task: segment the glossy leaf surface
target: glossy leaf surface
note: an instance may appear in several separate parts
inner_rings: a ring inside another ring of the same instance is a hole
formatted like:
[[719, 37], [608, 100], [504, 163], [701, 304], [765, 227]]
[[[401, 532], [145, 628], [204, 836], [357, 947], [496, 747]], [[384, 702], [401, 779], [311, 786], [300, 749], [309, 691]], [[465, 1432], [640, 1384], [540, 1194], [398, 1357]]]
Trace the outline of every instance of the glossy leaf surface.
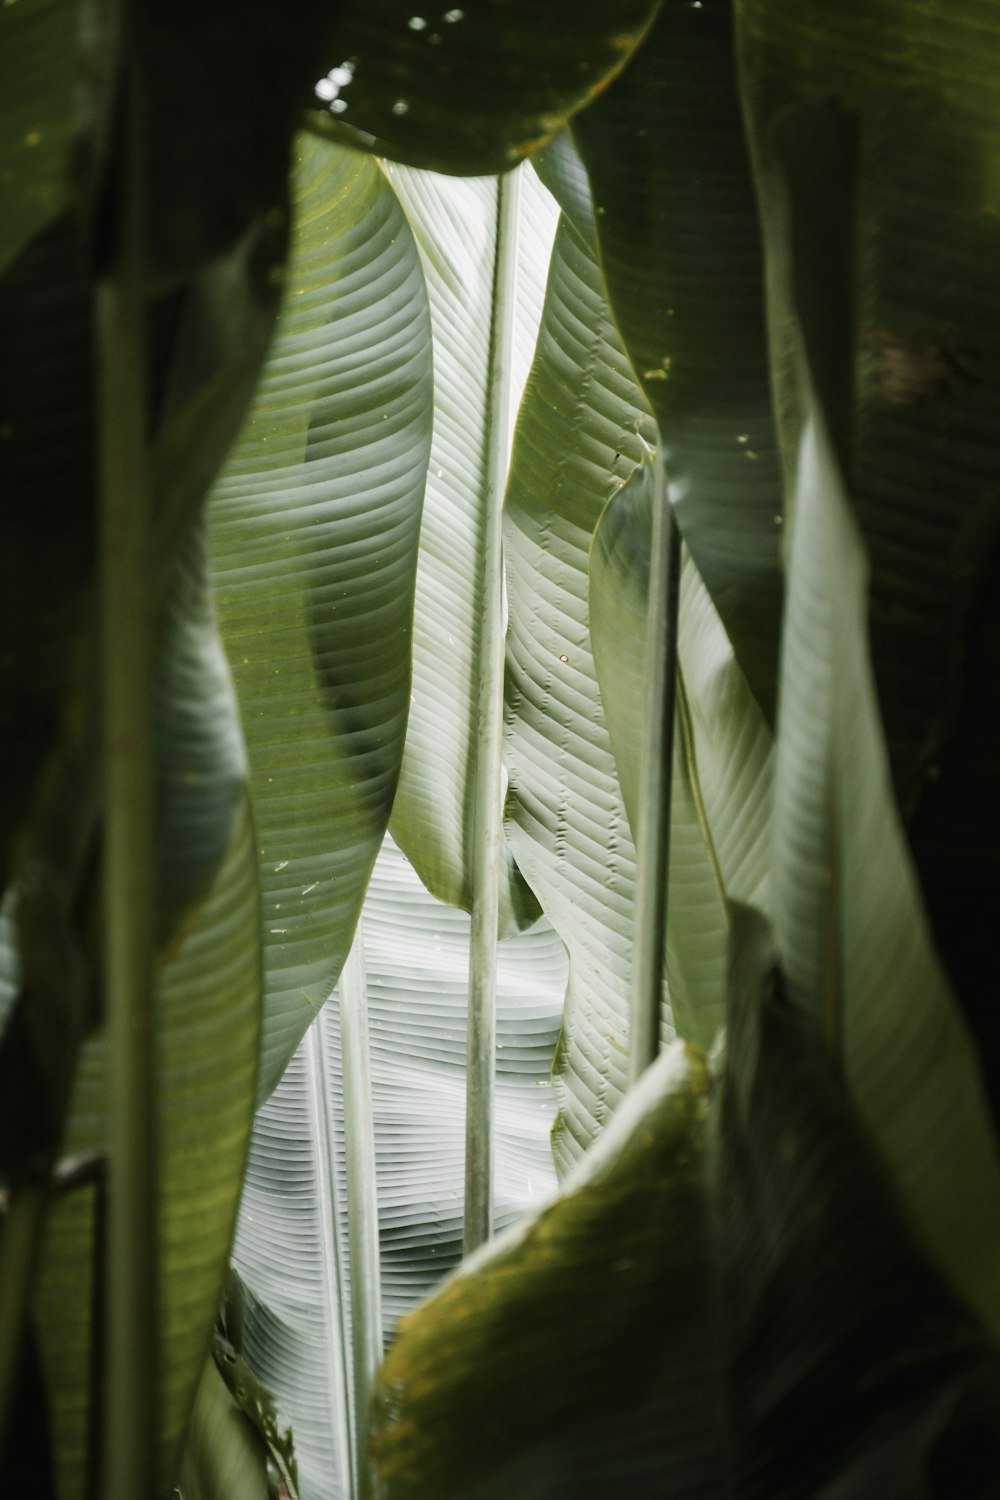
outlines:
[[561, 127], [566, 119], [605, 87], [641, 39], [656, 8], [654, 0], [619, 0], [613, 10], [592, 1], [551, 0], [543, 11], [523, 0], [469, 0], [468, 5], [415, 13], [408, 0], [359, 0], [340, 8], [333, 33], [334, 68], [316, 87], [317, 104], [330, 112], [326, 119], [347, 125], [368, 137], [367, 144], [381, 155], [437, 171], [462, 174], [495, 173], [509, 169]]
[[[428, 287], [434, 339], [434, 434], [429, 465], [417, 572], [413, 645], [413, 683], [405, 747], [391, 823], [394, 838], [412, 860], [426, 887], [441, 899], [470, 910], [476, 693], [481, 670], [481, 628], [488, 395], [491, 346], [504, 317], [512, 320], [512, 423], [534, 350], [555, 217], [554, 205], [527, 169], [507, 180], [507, 190], [518, 194], [515, 244], [507, 249], [519, 257], [514, 308], [498, 307], [495, 273], [497, 180], [450, 179], [393, 165], [386, 170], [414, 230]], [[538, 905], [517, 874], [508, 851], [501, 900], [501, 932], [536, 918]]]
[[209, 511], [210, 551], [224, 641], [232, 664], [248, 748], [263, 881], [267, 1005], [261, 1083], [262, 1098], [275, 1086], [304, 1031], [327, 998], [347, 951], [395, 792], [409, 697], [409, 648], [419, 525], [431, 433], [430, 333], [425, 290], [415, 246], [396, 200], [375, 161], [331, 145], [304, 141], [297, 181], [297, 230], [279, 330], [246, 424], [212, 496]]
[[[642, 813], [640, 767], [646, 705], [646, 629], [652, 534], [652, 467], [647, 461], [609, 501], [595, 531], [591, 551], [589, 582], [589, 611], [595, 662], [604, 708], [630, 822], [636, 839]], [[724, 1021], [726, 958], [728, 924], [722, 875], [710, 845], [710, 833], [703, 816], [693, 742], [679, 731], [674, 739], [666, 921], [666, 985], [673, 1022], [679, 1037], [708, 1049]]]
[[[348, 1384], [349, 1308], [342, 1073], [338, 1003], [335, 998], [303, 1041], [280, 1085], [257, 1116], [236, 1248], [236, 1261], [249, 1291], [244, 1346], [254, 1371], [275, 1395], [282, 1421], [293, 1427], [303, 1500], [325, 1500], [346, 1492], [348, 1470], [337, 1413]], [[400, 852], [387, 842], [375, 867], [364, 916], [385, 1332], [390, 1340], [400, 1316], [424, 1298], [461, 1257], [469, 918], [429, 897]], [[500, 944], [497, 1069], [497, 1221], [503, 1227], [555, 1188], [548, 1134], [554, 1107], [548, 1077], [566, 979], [560, 942], [544, 923]]]
[[506, 824], [514, 857], [570, 954], [570, 979], [555, 1077], [560, 1110], [554, 1146], [561, 1169], [578, 1155], [616, 1106], [624, 1087], [634, 863], [634, 850], [597, 682], [587, 620], [587, 567], [591, 535], [617, 479], [630, 471], [640, 457], [638, 393], [606, 307], [594, 255], [564, 218], [556, 238], [536, 356], [520, 411], [505, 506], [505, 546], [509, 607], [506, 757], [510, 778]]

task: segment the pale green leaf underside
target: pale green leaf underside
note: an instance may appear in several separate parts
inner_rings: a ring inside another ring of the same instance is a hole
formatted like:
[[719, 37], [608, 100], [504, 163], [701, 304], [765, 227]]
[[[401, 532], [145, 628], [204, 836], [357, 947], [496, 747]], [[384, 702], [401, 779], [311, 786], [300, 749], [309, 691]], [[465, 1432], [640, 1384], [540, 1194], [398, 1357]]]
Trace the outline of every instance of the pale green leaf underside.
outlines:
[[[450, 178], [390, 164], [386, 170], [415, 233], [430, 297], [435, 365], [435, 424], [421, 531], [414, 615], [414, 676], [405, 749], [390, 827], [430, 892], [466, 910], [471, 909], [472, 819], [483, 584], [484, 503], [486, 499], [490, 361], [495, 328], [496, 178]], [[521, 171], [511, 180], [519, 201], [517, 303], [513, 320], [514, 355], [513, 390], [519, 400], [534, 348], [555, 208], [530, 172]], [[516, 929], [538, 913], [507, 852], [501, 890], [501, 932]]]
[[933, 948], [916, 878], [897, 813], [867, 646], [867, 562], [827, 437], [815, 415], [803, 432], [796, 486], [788, 605], [785, 623], [776, 781], [774, 906], [777, 934], [790, 997], [814, 1016], [830, 1047], [841, 1057], [849, 1089], [915, 1227], [930, 1253], [995, 1332], [1000, 1325], [1000, 1167], [976, 1056]]
[[[591, 553], [589, 611], [595, 663], [624, 798], [635, 837], [638, 831], [643, 723], [646, 712], [646, 624], [652, 532], [652, 467], [647, 463], [611, 498], [595, 530]], [[680, 725], [674, 741], [666, 925], [666, 998], [678, 1036], [709, 1048], [724, 1020], [728, 920], [720, 871], [708, 848], [697, 805], [697, 769]]]
[[431, 432], [430, 334], [425, 290], [414, 243], [395, 197], [375, 161], [337, 147], [300, 142], [295, 176], [296, 226], [283, 310], [268, 363], [243, 431], [212, 496], [209, 511], [211, 556], [224, 638], [234, 673], [249, 753], [263, 883], [266, 1002], [260, 1097], [274, 1088], [300, 1037], [329, 994], [347, 951], [395, 791], [409, 694], [409, 644], [420, 513]]
[[[480, 646], [491, 344], [504, 310], [497, 308], [494, 281], [497, 222], [496, 179], [451, 179], [390, 164], [385, 167], [416, 236], [428, 289], [433, 327], [435, 414], [416, 585], [413, 646], [413, 684], [406, 743], [391, 825], [394, 838], [412, 861], [428, 889], [441, 899], [471, 910], [474, 757], [481, 658]], [[518, 197], [516, 304], [513, 319], [512, 424], [533, 354], [556, 211], [549, 197], [526, 168], [508, 180]], [[501, 891], [500, 929], [509, 930], [538, 915], [534, 899], [522, 884], [507, 851]]]
[[[388, 840], [374, 871], [364, 914], [385, 1332], [390, 1337], [400, 1316], [422, 1299], [461, 1256], [469, 918], [426, 894], [408, 862]], [[255, 1372], [274, 1394], [282, 1421], [293, 1427], [303, 1500], [335, 1500], [344, 1490], [335, 1412], [338, 1395], [338, 1349], [348, 1330], [342, 1086], [337, 1000], [333, 1001], [299, 1048], [281, 1083], [257, 1116], [235, 1255], [251, 1295], [244, 1346]], [[548, 1136], [554, 1109], [549, 1074], [565, 979], [565, 961], [560, 943], [545, 923], [499, 945], [496, 1199], [498, 1225], [506, 1225], [555, 1188]]]
[[557, 233], [536, 358], [521, 407], [506, 501], [505, 546], [510, 616], [506, 675], [508, 794], [507, 832], [516, 860], [570, 954], [570, 979], [555, 1081], [561, 1110], [555, 1150], [561, 1169], [584, 1149], [614, 1108], [624, 1088], [634, 866], [634, 851], [594, 671], [587, 619], [587, 568], [591, 534], [614, 487], [639, 461], [637, 389], [607, 312], [595, 259], [564, 217]]

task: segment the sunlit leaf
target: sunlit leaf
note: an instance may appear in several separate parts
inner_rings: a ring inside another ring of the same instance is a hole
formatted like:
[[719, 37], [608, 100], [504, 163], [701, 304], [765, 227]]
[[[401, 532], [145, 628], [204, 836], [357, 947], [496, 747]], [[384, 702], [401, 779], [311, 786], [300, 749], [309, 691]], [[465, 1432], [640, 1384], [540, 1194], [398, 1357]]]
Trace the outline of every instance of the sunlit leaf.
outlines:
[[[514, 308], [498, 307], [494, 272], [497, 231], [497, 180], [450, 179], [401, 167], [388, 167], [388, 174], [414, 230], [428, 287], [434, 334], [434, 429], [418, 561], [413, 644], [413, 684], [405, 748], [391, 823], [394, 838], [411, 858], [427, 888], [440, 898], [470, 910], [475, 742], [480, 672], [484, 518], [487, 489], [488, 398], [492, 344], [507, 317], [511, 317], [513, 421], [533, 353], [556, 214], [550, 199], [528, 170], [507, 179], [506, 191], [517, 194], [515, 243], [505, 251], [519, 258]], [[536, 900], [518, 877], [508, 851], [501, 900], [501, 931], [537, 917]]]
[[[336, 999], [301, 1044], [276, 1092], [258, 1112], [235, 1253], [248, 1293], [243, 1345], [253, 1368], [271, 1391], [294, 1433], [303, 1500], [330, 1500], [347, 1492], [346, 1429], [342, 1409], [349, 1383], [349, 1303], [341, 1049]], [[364, 916], [385, 1331], [390, 1340], [400, 1316], [416, 1305], [461, 1258], [469, 917], [427, 895], [407, 861], [388, 841], [375, 867]], [[545, 923], [500, 944], [498, 983], [496, 1217], [501, 1228], [555, 1188], [548, 1133], [554, 1109], [549, 1073], [561, 1007], [566, 968], [560, 943]]]
[[267, 988], [261, 1095], [273, 1089], [302, 1034], [328, 996], [348, 950], [367, 882], [388, 818], [398, 774], [409, 695], [409, 648], [418, 534], [431, 431], [430, 329], [418, 254], [398, 204], [375, 161], [331, 145], [303, 141], [297, 180], [297, 230], [278, 333], [246, 424], [212, 496], [209, 511], [210, 552], [224, 640], [232, 664], [248, 748], [262, 872]]

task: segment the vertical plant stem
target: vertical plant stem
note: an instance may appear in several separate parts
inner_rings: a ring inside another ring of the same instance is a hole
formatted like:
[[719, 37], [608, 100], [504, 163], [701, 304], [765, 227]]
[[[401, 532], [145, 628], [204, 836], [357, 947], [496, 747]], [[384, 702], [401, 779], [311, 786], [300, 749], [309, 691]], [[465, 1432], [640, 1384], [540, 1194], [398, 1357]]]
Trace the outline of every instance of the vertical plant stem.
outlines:
[[367, 1423], [370, 1394], [383, 1353], [378, 1210], [363, 920], [359, 920], [355, 937], [339, 981], [341, 1045], [342, 1051], [348, 1229], [349, 1233], [356, 1468], [359, 1494], [366, 1494], [367, 1446]]
[[498, 199], [487, 442], [487, 471], [484, 501], [484, 559], [475, 777], [472, 918], [470, 947], [464, 1229], [464, 1249], [467, 1254], [491, 1236], [493, 1225], [493, 1180], [496, 1031], [496, 972], [500, 863], [502, 844], [502, 784], [504, 641], [502, 551], [502, 505], [508, 458], [511, 363], [516, 275], [516, 185], [511, 177], [497, 180]]
[[339, 1194], [336, 1152], [336, 1132], [327, 1085], [326, 1059], [331, 1019], [328, 1006], [324, 1007], [307, 1033], [305, 1045], [306, 1088], [312, 1114], [310, 1138], [315, 1150], [317, 1211], [322, 1239], [321, 1263], [325, 1280], [322, 1292], [327, 1325], [323, 1342], [333, 1400], [333, 1420], [337, 1453], [341, 1462], [339, 1490], [351, 1500], [359, 1495], [350, 1404], [350, 1360], [345, 1323], [347, 1292], [338, 1215]]
[[105, 830], [104, 855], [104, 964], [109, 1045], [108, 1062], [109, 1188], [107, 1242], [105, 1466], [108, 1500], [137, 1500], [157, 1493], [157, 1262], [154, 1040], [152, 959], [153, 863], [150, 604], [148, 588], [145, 357], [144, 229], [139, 85], [128, 42], [128, 4], [120, 7], [125, 75], [123, 167], [115, 183], [117, 215], [110, 265], [97, 288], [101, 517], [100, 554], [101, 664]]
[[677, 620], [679, 597], [680, 539], [667, 496], [661, 445], [658, 439], [654, 460], [654, 499], [651, 566], [646, 625], [645, 698], [647, 709], [641, 759], [629, 1061], [629, 1082], [634, 1083], [656, 1057], [660, 1043], [660, 1013], [665, 958], [672, 777], [677, 665]]
[[46, 1189], [36, 1184], [25, 1184], [12, 1190], [0, 1223], [0, 1330], [4, 1331], [0, 1345], [0, 1454], [8, 1437], [8, 1425], [17, 1379], [30, 1291], [38, 1261], [47, 1201]]

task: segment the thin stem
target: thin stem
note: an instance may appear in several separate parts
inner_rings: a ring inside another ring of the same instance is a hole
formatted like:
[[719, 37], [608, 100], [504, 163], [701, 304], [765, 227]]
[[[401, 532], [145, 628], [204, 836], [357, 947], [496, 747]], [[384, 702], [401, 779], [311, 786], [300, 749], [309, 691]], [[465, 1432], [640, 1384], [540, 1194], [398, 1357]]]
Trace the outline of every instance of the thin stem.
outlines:
[[468, 1028], [464, 1243], [466, 1254], [491, 1237], [493, 1226], [493, 1179], [496, 1028], [496, 968], [500, 867], [502, 847], [502, 786], [504, 637], [502, 559], [502, 504], [508, 459], [511, 362], [516, 274], [516, 184], [509, 178], [499, 178], [489, 405], [487, 428], [487, 478], [484, 502], [484, 553], [475, 785]]
[[[100, 576], [105, 859], [104, 964], [109, 1045], [108, 1127], [109, 1137], [105, 1456], [108, 1500], [136, 1500], [157, 1490], [157, 1262], [154, 1035], [152, 959], [153, 863], [150, 606], [147, 567], [144, 220], [137, 74], [127, 45], [123, 47], [126, 93], [124, 167], [117, 181], [119, 214], [110, 266], [96, 290], [101, 480], [101, 559]], [[119, 9], [123, 33], [127, 32], [128, 6]]]
[[306, 1034], [306, 1094], [312, 1116], [310, 1135], [316, 1162], [316, 1216], [322, 1241], [321, 1265], [324, 1272], [322, 1291], [327, 1327], [324, 1345], [333, 1404], [333, 1426], [340, 1463], [340, 1490], [352, 1500], [359, 1494], [351, 1417], [351, 1357], [346, 1336], [345, 1319], [348, 1296], [340, 1235], [339, 1207], [343, 1200], [337, 1173], [336, 1129], [327, 1086], [327, 1060], [330, 1031], [330, 1008], [326, 1004]]
[[361, 919], [339, 981], [348, 1229], [349, 1233], [356, 1467], [359, 1494], [366, 1494], [368, 1408], [371, 1392], [383, 1352], [376, 1165], [371, 1079], [367, 987], [362, 923]]
[[323, 1342], [333, 1400], [333, 1421], [340, 1466], [340, 1489], [352, 1500], [359, 1494], [350, 1405], [350, 1358], [345, 1325], [347, 1290], [341, 1243], [338, 1206], [341, 1201], [338, 1179], [336, 1151], [336, 1132], [327, 1085], [326, 1057], [328, 1053], [331, 1018], [327, 1004], [307, 1033], [305, 1047], [306, 1088], [312, 1114], [310, 1138], [315, 1154], [316, 1207], [322, 1243], [321, 1264], [324, 1272], [323, 1301], [327, 1325]]
[[19, 1372], [24, 1329], [34, 1277], [40, 1258], [40, 1244], [45, 1221], [47, 1198], [46, 1190], [35, 1183], [12, 1189], [0, 1229], [0, 1328], [4, 1331], [0, 1344], [0, 1453], [6, 1440], [6, 1431]]
[[634, 1083], [657, 1056], [660, 1044], [660, 1013], [665, 959], [672, 778], [677, 666], [677, 619], [679, 595], [680, 539], [667, 495], [661, 444], [658, 440], [654, 458], [654, 498], [651, 565], [646, 627], [645, 695], [648, 711], [644, 729], [640, 783], [629, 1065], [629, 1081]]

